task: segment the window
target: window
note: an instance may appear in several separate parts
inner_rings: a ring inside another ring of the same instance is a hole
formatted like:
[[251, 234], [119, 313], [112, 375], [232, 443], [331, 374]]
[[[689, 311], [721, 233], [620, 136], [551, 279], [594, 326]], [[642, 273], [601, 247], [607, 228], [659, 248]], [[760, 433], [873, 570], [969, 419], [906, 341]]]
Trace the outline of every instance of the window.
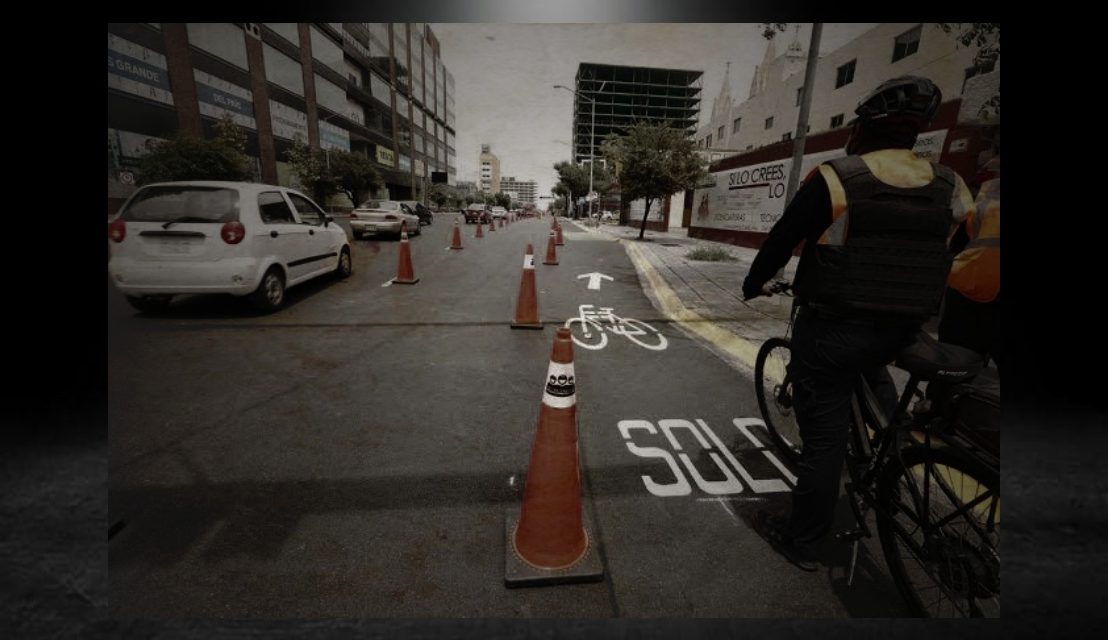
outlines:
[[721, 141], [723, 140], [724, 136], [725, 127], [721, 125], [718, 129], [717, 135], [717, 139]]
[[264, 224], [296, 224], [291, 210], [286, 202], [279, 192], [264, 192], [258, 195], [258, 205], [260, 216]]
[[765, 120], [765, 129], [767, 130], [772, 128], [773, 126], [774, 117], [772, 116]]
[[804, 88], [803, 86], [797, 89], [796, 98], [796, 107], [801, 105]]
[[787, 132], [782, 135], [782, 141], [788, 141], [792, 139], [792, 134], [791, 132]]
[[711, 144], [712, 138], [710, 133], [706, 138], [705, 141], [705, 148], [711, 148]]
[[832, 129], [837, 128], [842, 126], [844, 119], [844, 114], [838, 114], [840, 115], [832, 116], [830, 126]]
[[894, 62], [911, 55], [918, 50], [921, 33], [921, 25], [917, 25], [916, 27], [906, 32], [895, 38], [894, 43], [894, 50], [892, 60]]
[[739, 118], [735, 118], [733, 121], [733, 129], [732, 133], [733, 135], [737, 133], [739, 131], [741, 122], [741, 117]]
[[314, 225], [320, 225], [323, 221], [323, 213], [312, 203], [305, 198], [296, 194], [290, 193], [288, 195], [293, 204], [296, 208], [302, 223]]
[[837, 68], [836, 89], [851, 83], [853, 81], [856, 63], [856, 59]]

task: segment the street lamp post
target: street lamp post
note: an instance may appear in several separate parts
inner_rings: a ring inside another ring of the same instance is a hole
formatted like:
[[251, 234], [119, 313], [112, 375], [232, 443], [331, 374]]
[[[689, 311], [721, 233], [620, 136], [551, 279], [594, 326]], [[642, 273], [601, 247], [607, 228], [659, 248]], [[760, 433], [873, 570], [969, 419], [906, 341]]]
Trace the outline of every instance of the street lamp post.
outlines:
[[[580, 98], [587, 100], [591, 103], [590, 148], [590, 153], [589, 192], [588, 196], [591, 196], [593, 192], [593, 179], [595, 160], [595, 99], [589, 98], [583, 95], [578, 91], [562, 85], [554, 85], [554, 88], [561, 88], [570, 91]], [[592, 198], [589, 201], [589, 219], [592, 220]], [[602, 81], [598, 92], [602, 90], [607, 81]]]

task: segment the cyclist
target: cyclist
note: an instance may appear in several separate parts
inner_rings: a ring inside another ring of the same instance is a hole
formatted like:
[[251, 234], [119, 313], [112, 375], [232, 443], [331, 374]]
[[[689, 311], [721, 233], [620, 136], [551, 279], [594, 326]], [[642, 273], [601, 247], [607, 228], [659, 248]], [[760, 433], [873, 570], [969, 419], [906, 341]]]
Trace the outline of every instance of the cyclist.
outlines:
[[909, 343], [925, 321], [938, 311], [952, 259], [947, 243], [957, 224], [973, 210], [974, 200], [962, 180], [948, 168], [916, 157], [912, 150], [919, 132], [932, 119], [941, 101], [941, 91], [926, 77], [904, 76], [884, 82], [858, 103], [843, 157], [824, 164], [812, 171], [767, 237], [742, 285], [745, 299], [772, 294], [765, 284], [787, 263], [796, 245], [805, 241], [794, 285], [800, 305], [794, 326], [789, 372], [794, 384], [794, 407], [803, 445], [789, 517], [758, 513], [756, 528], [776, 550], [801, 569], [816, 571], [816, 544], [831, 528], [847, 446], [851, 394], [858, 375], [865, 374], [887, 414], [895, 407], [896, 390], [885, 367]]
[[951, 242], [956, 249], [964, 247], [956, 256], [951, 271], [938, 330], [940, 341], [968, 348], [994, 360], [999, 371], [1002, 355], [999, 326], [1000, 322], [1000, 166], [999, 143], [994, 148], [996, 154], [975, 177], [981, 183], [975, 204], [975, 215], [968, 217]]

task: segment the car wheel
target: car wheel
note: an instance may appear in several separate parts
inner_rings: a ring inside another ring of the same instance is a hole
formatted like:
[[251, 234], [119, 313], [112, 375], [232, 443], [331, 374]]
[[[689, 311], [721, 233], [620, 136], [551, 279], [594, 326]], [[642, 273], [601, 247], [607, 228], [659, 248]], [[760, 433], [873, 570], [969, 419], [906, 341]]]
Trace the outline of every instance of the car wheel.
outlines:
[[338, 263], [335, 272], [336, 277], [343, 279], [348, 278], [352, 273], [352, 261], [350, 248], [344, 246], [340, 252]]
[[280, 269], [272, 266], [264, 275], [257, 289], [250, 297], [251, 303], [258, 309], [267, 313], [276, 311], [283, 305], [285, 294], [285, 281]]
[[172, 295], [154, 295], [152, 296], [144, 296], [140, 297], [132, 296], [126, 296], [128, 303], [134, 308], [143, 313], [155, 313], [166, 310], [172, 299]]
[[363, 237], [364, 233], [361, 231], [354, 230], [353, 233], [353, 238], [356, 240], [361, 240]]

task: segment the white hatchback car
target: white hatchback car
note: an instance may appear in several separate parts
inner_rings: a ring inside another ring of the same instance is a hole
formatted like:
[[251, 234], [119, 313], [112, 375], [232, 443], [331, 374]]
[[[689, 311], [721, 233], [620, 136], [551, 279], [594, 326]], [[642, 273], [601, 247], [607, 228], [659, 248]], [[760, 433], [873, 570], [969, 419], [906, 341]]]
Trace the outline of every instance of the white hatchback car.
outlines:
[[165, 308], [175, 294], [227, 293], [247, 297], [263, 311], [274, 311], [283, 305], [286, 288], [328, 273], [345, 279], [352, 273], [351, 248], [346, 232], [308, 198], [295, 190], [266, 184], [212, 181], [194, 181], [150, 184], [136, 190], [109, 225], [110, 254], [109, 273], [114, 284], [134, 307], [142, 311], [156, 311]]

